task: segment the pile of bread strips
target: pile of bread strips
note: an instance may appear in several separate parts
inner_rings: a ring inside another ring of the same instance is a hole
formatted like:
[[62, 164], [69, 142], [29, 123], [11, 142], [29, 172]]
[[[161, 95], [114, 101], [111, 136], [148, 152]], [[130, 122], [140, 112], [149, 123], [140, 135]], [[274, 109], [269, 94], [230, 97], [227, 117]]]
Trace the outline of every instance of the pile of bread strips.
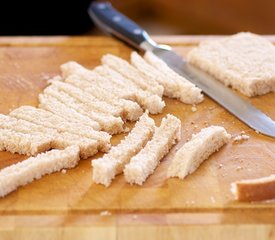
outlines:
[[[79, 160], [91, 157], [100, 151], [105, 153], [103, 157], [92, 161], [92, 176], [93, 182], [109, 186], [116, 175], [123, 173], [127, 183], [142, 185], [154, 171], [162, 159], [181, 138], [181, 123], [179, 119], [169, 114], [163, 118], [158, 128], [148, 114], [160, 114], [165, 106], [162, 96], [176, 99], [186, 104], [197, 104], [203, 101], [203, 96], [199, 88], [175, 72], [164, 62], [157, 57], [151, 52], [146, 52], [143, 57], [133, 51], [131, 55], [131, 63], [111, 54], [104, 55], [101, 60], [102, 64], [92, 70], [87, 69], [75, 62], [67, 62], [61, 66], [61, 75], [49, 80], [49, 84], [39, 96], [39, 107], [23, 106], [12, 111], [7, 115], [0, 114], [0, 151], [5, 151], [35, 156], [21, 162], [0, 170], [0, 196], [4, 196], [22, 186], [47, 174], [76, 166]], [[231, 85], [250, 96], [275, 91], [274, 80], [267, 80], [268, 75], [256, 73], [255, 65], [251, 74], [250, 66], [245, 65], [252, 60], [263, 61], [263, 53], [270, 50], [270, 43], [255, 35], [242, 33], [225, 39], [202, 44], [190, 52], [188, 58], [190, 62], [215, 76], [227, 85]], [[167, 177], [177, 177], [182, 179], [196, 170], [202, 162], [229, 141], [230, 136], [222, 126], [210, 126], [193, 135], [190, 141], [184, 144], [176, 153], [167, 171]], [[134, 127], [118, 145], [111, 147], [110, 140], [112, 135], [124, 132], [126, 121], [136, 122]], [[263, 48], [262, 52], [257, 52], [248, 56], [244, 54], [257, 44]], [[238, 68], [232, 62], [241, 51], [237, 61], [238, 65], [243, 59], [252, 58], [247, 62], [242, 63], [243, 68]], [[239, 183], [234, 185], [234, 192], [239, 193]], [[242, 46], [230, 54], [240, 41]], [[274, 66], [267, 66], [265, 72], [270, 68], [274, 71]], [[238, 199], [242, 199], [242, 194], [237, 194]], [[11, 181], [4, 181], [8, 175]]]

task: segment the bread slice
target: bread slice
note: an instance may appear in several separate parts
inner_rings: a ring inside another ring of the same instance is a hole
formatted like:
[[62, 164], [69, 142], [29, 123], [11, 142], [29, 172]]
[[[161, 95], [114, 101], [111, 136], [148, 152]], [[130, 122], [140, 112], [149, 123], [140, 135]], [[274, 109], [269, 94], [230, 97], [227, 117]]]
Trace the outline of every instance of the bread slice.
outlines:
[[132, 157], [140, 151], [151, 137], [153, 133], [155, 128], [155, 124], [153, 120], [149, 117], [147, 113], [144, 113], [131, 131], [117, 146], [112, 147], [109, 153], [105, 154], [102, 158], [98, 159], [92, 161], [93, 171], [92, 177], [94, 182], [102, 184], [108, 187], [111, 183], [112, 179], [118, 174], [122, 173], [125, 165], [129, 162]]
[[123, 109], [119, 107], [115, 106], [112, 105], [104, 101], [102, 101], [93, 96], [78, 88], [68, 83], [60, 81], [52, 81], [51, 83], [51, 87], [53, 87], [56, 91], [61, 92], [63, 92], [67, 94], [78, 102], [84, 105], [87, 110], [92, 111], [104, 113], [108, 115], [112, 115], [116, 117], [120, 117], [122, 114]]
[[98, 122], [102, 130], [107, 132], [111, 134], [115, 134], [120, 133], [123, 131], [123, 124], [124, 124], [123, 120], [119, 117], [115, 117], [110, 114], [108, 114], [101, 112], [93, 111], [88, 105], [81, 103], [66, 93], [58, 90], [54, 85], [51, 85], [44, 89], [43, 93], [46, 95], [52, 96], [60, 101], [64, 104], [82, 114], [92, 119], [93, 120]]
[[[195, 104], [199, 103], [203, 101], [203, 96], [200, 89], [183, 77], [170, 68], [166, 63], [151, 52], [147, 51], [144, 56], [145, 61], [153, 67], [157, 71], [154, 71], [147, 65], [142, 65], [141, 60], [137, 60], [138, 56], [135, 56], [135, 60], [136, 66], [139, 66], [139, 69], [148, 74], [153, 75], [158, 71], [159, 73], [156, 78], [160, 82], [164, 84], [164, 89], [166, 89], [166, 93], [168, 97], [172, 97], [178, 99], [184, 103], [189, 104]], [[136, 62], [139, 61], [139, 64]], [[149, 68], [144, 67], [146, 66]]]
[[231, 184], [231, 190], [236, 200], [241, 201], [261, 201], [275, 199], [275, 176], [274, 174], [269, 176], [260, 178], [243, 180], [235, 182]]
[[39, 154], [35, 157], [32, 157], [28, 159], [18, 163], [5, 168], [0, 171], [0, 197], [3, 197], [15, 190], [20, 186], [23, 186], [35, 180], [35, 179], [39, 179], [43, 176], [54, 172], [62, 170], [64, 168], [72, 168], [76, 166], [79, 160], [79, 148], [76, 146], [72, 146], [62, 150], [52, 150], [48, 152]]
[[42, 134], [25, 134], [7, 129], [0, 128], [0, 151], [8, 151], [12, 153], [17, 153], [27, 155], [35, 155], [41, 152], [49, 150], [51, 146], [53, 139], [49, 137], [41, 135]]
[[92, 128], [95, 130], [100, 130], [101, 128], [99, 124], [99, 123], [84, 115], [69, 107], [57, 99], [51, 96], [43, 94], [39, 94], [39, 103], [38, 107], [45, 110], [50, 112], [60, 117], [65, 121], [74, 122], [78, 124]]
[[95, 131], [94, 129], [71, 122], [64, 121], [63, 119], [51, 113], [44, 110], [29, 106], [23, 106], [13, 110], [9, 115], [18, 119], [22, 119], [36, 124], [41, 125], [47, 128], [52, 128], [56, 130], [61, 133], [68, 133], [75, 134], [75, 137], [79, 136], [99, 141], [100, 150], [104, 152], [110, 148], [110, 140], [111, 136], [108, 133], [100, 131]]
[[159, 96], [143, 90], [139, 87], [125, 78], [124, 76], [105, 65], [103, 66], [99, 66], [94, 69], [95, 71], [110, 81], [116, 87], [118, 91], [115, 93], [117, 94], [121, 97], [125, 99], [128, 99], [137, 102], [143, 109], [147, 110], [152, 114], [156, 114], [162, 112], [163, 108], [164, 108], [165, 104]]
[[[92, 156], [98, 152], [102, 148], [102, 144], [99, 140], [92, 139], [75, 134], [67, 132], [59, 132], [55, 129], [46, 127], [42, 125], [38, 125], [21, 119], [17, 119], [12, 117], [0, 114], [0, 129], [5, 129], [14, 132], [18, 133], [19, 136], [24, 135], [22, 136], [28, 139], [29, 136], [34, 136], [41, 139], [45, 138], [47, 139], [51, 139], [51, 142], [45, 146], [45, 151], [51, 148], [58, 149], [63, 149], [69, 146], [75, 145], [79, 146], [80, 150], [80, 154], [81, 158], [85, 159]], [[107, 151], [110, 146], [110, 144], [106, 145], [104, 150]], [[35, 141], [30, 140], [30, 144], [35, 144]], [[23, 154], [29, 153], [24, 150], [23, 149], [22, 155]], [[16, 149], [20, 149], [20, 142]], [[35, 152], [31, 155], [37, 154], [37, 151], [33, 151]], [[12, 149], [8, 148], [7, 150]]]
[[201, 130], [199, 133], [192, 135], [191, 140], [183, 145], [176, 153], [168, 169], [168, 177], [177, 177], [183, 179], [189, 174], [193, 173], [199, 166], [204, 160], [208, 159], [210, 155], [221, 148], [230, 138], [230, 136], [223, 127], [217, 126], [211, 126]]
[[135, 84], [141, 88], [141, 89], [146, 90], [161, 97], [162, 97], [163, 93], [164, 90], [162, 86], [158, 84], [155, 80], [149, 77], [144, 75], [132, 66], [125, 60], [116, 56], [109, 54], [105, 54], [101, 59], [103, 65], [106, 65], [118, 72], [127, 78], [127, 79]]
[[149, 175], [152, 174], [162, 158], [168, 153], [170, 149], [176, 142], [180, 140], [181, 136], [181, 123], [179, 119], [172, 115], [168, 114], [164, 119], [163, 117], [160, 127], [156, 128], [155, 132], [152, 138], [146, 145], [138, 154], [131, 158], [130, 162], [125, 166], [124, 171], [125, 178], [128, 183], [142, 185]]
[[272, 43], [256, 34], [248, 33], [239, 33], [228, 37], [216, 40], [202, 42], [199, 46], [190, 51], [188, 55], [188, 61], [204, 71], [212, 75], [222, 82], [227, 86], [231, 86], [245, 95], [249, 97], [266, 94], [266, 93], [275, 91], [275, 48]]
[[[104, 97], [106, 101], [111, 98], [119, 98], [136, 101], [138, 103], [144, 108], [149, 110], [150, 113], [155, 114], [161, 112], [165, 105], [161, 98], [157, 95], [149, 92], [148, 91], [144, 91], [132, 82], [124, 78], [123, 79], [125, 85], [123, 88], [117, 83], [122, 81], [122, 77], [119, 78], [119, 74], [114, 75], [116, 71], [108, 71], [108, 75], [115, 76], [111, 78], [106, 76], [106, 72], [104, 75], [98, 71], [91, 71], [86, 69], [80, 65], [74, 62], [69, 62], [61, 66], [62, 74], [66, 79], [64, 80], [73, 84], [77, 84], [77, 86], [88, 91], [92, 94], [97, 94], [96, 97], [100, 98], [99, 94]], [[78, 79], [73, 76], [77, 75]], [[117, 80], [113, 81], [115, 77]]]

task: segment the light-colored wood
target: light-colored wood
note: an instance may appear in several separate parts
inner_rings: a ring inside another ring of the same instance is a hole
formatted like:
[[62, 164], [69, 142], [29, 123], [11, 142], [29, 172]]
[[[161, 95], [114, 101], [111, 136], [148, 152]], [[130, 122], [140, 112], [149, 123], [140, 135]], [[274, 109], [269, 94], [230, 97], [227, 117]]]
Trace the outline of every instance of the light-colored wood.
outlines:
[[[154, 117], [158, 125], [165, 114], [171, 113], [182, 119], [182, 140], [164, 159], [155, 172], [142, 187], [126, 185], [122, 175], [117, 177], [109, 188], [92, 183], [90, 159], [81, 161], [75, 169], [68, 170], [66, 174], [54, 173], [17, 190], [0, 200], [0, 239], [58, 239], [90, 239], [93, 235], [100, 239], [133, 239], [183, 239], [192, 239], [196, 237], [203, 239], [275, 239], [275, 203], [243, 203], [235, 202], [230, 191], [230, 183], [235, 180], [267, 176], [275, 172], [275, 139], [258, 134], [234, 117], [206, 96], [204, 103], [197, 105], [197, 112], [192, 112], [191, 107], [175, 100], [165, 99], [167, 105], [163, 113]], [[46, 85], [46, 79], [59, 73], [59, 66], [66, 61], [73, 60], [91, 68], [100, 63], [100, 56], [106, 53], [112, 53], [129, 59], [130, 48], [115, 40], [104, 37], [57, 37], [55, 38], [0, 38], [0, 113], [6, 113], [21, 105], [37, 105], [37, 96]], [[183, 181], [178, 179], [166, 179], [166, 169], [176, 149], [189, 139], [192, 133], [198, 132], [200, 128], [214, 124], [223, 126], [234, 136], [243, 131], [250, 136], [250, 140], [239, 143], [230, 143], [209, 158], [198, 170]], [[174, 43], [175, 49], [184, 56], [191, 47], [198, 43], [198, 38], [186, 37], [155, 37], [160, 43]], [[250, 99], [245, 98], [275, 120], [275, 93]], [[26, 157], [0, 151], [0, 169], [22, 160]], [[115, 145], [123, 136], [114, 136], [112, 140]], [[101, 216], [99, 213], [106, 210], [110, 212], [111, 216]], [[98, 153], [94, 158], [102, 155]]]

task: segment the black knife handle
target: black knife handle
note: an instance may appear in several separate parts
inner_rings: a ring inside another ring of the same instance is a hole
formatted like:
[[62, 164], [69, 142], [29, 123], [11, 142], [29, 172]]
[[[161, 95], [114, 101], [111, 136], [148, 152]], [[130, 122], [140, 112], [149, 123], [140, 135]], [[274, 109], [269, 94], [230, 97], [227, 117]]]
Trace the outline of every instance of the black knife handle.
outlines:
[[89, 7], [88, 12], [90, 16], [95, 23], [103, 31], [108, 34], [110, 34], [126, 42], [136, 48], [141, 49], [148, 50], [152, 47], [156, 45], [156, 44], [149, 36], [146, 31], [122, 14], [113, 8], [109, 2], [92, 2]]

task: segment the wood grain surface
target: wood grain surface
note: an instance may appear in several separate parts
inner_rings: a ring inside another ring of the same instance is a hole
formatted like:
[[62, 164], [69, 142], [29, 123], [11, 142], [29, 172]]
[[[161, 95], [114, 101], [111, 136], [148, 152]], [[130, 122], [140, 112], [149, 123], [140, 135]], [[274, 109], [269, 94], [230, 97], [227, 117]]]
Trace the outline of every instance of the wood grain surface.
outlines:
[[[91, 159], [84, 160], [74, 169], [68, 170], [66, 174], [54, 173], [19, 189], [0, 200], [0, 239], [94, 239], [127, 239], [164, 239], [250, 239], [275, 239], [275, 202], [249, 203], [234, 202], [230, 189], [230, 183], [237, 180], [267, 176], [275, 173], [275, 139], [256, 133], [206, 96], [205, 101], [197, 106], [197, 111], [192, 113], [191, 106], [169, 99], [165, 99], [166, 106], [163, 113], [153, 116], [158, 125], [165, 114], [172, 113], [182, 120], [182, 141], [172, 149], [142, 187], [126, 185], [122, 175], [117, 177], [109, 188], [94, 184], [91, 179]], [[100, 63], [100, 57], [106, 53], [112, 53], [127, 59], [132, 49], [115, 40], [105, 37], [46, 37], [44, 38], [0, 38], [0, 113], [6, 114], [11, 110], [23, 105], [37, 105], [37, 96], [46, 85], [46, 80], [59, 73], [59, 66], [66, 61], [73, 60], [91, 69]], [[183, 180], [166, 178], [167, 167], [176, 150], [194, 134], [207, 125], [223, 125], [234, 137], [243, 131], [250, 136], [250, 140], [239, 143], [229, 143], [203, 163], [197, 171]], [[182, 37], [156, 37], [156, 41], [173, 45], [176, 51], [184, 56], [202, 37]], [[242, 96], [275, 120], [275, 92], [262, 96], [249, 99]], [[0, 169], [22, 160], [26, 157], [6, 152], [0, 152]], [[112, 143], [117, 144], [123, 135], [113, 136]], [[102, 216], [101, 211], [109, 211], [110, 215]], [[98, 153], [93, 159], [102, 156]]]

